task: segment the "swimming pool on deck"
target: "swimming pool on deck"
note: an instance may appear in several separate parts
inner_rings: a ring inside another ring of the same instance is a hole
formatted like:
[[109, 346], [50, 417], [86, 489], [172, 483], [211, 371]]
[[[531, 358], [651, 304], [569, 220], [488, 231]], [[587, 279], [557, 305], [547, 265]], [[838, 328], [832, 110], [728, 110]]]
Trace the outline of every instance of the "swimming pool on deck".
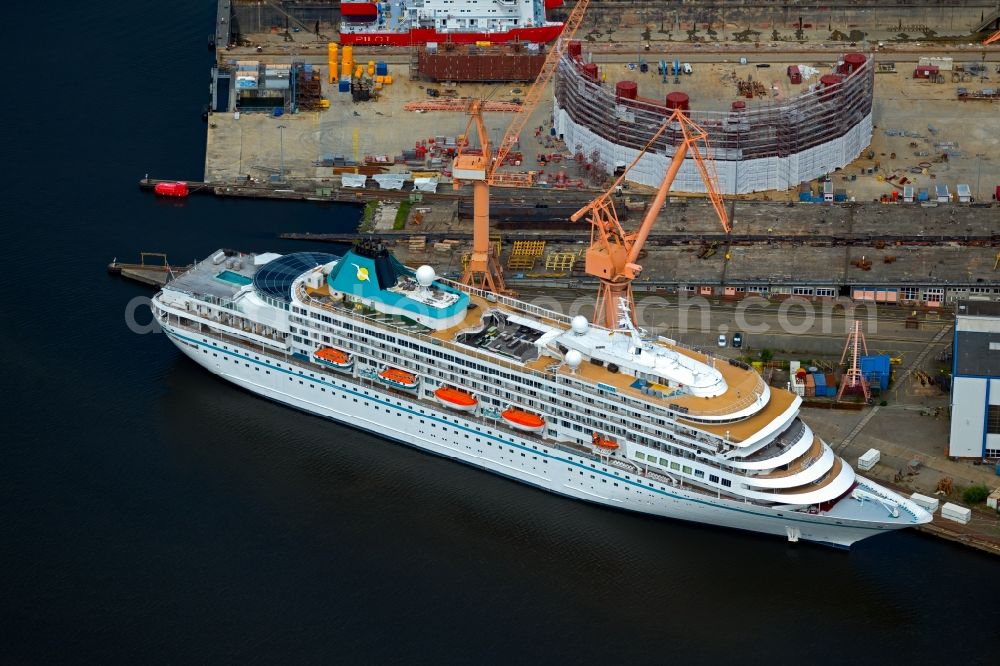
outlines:
[[236, 272], [230, 270], [226, 270], [216, 275], [216, 278], [226, 282], [240, 286], [245, 286], [253, 283], [253, 279]]

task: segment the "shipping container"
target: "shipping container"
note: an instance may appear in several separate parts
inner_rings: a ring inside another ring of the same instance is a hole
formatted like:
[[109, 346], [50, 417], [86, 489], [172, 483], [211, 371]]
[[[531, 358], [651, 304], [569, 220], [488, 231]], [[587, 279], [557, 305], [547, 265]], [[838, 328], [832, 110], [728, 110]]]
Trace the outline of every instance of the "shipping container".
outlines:
[[941, 517], [956, 522], [963, 524], [968, 524], [971, 520], [971, 509], [948, 502], [943, 505], [940, 513]]
[[871, 448], [858, 458], [857, 468], [863, 471], [869, 471], [880, 461], [880, 451], [876, 449]]
[[910, 498], [914, 503], [928, 511], [929, 513], [934, 514], [938, 509], [940, 502], [938, 499], [930, 497], [917, 493], [913, 493]]
[[862, 374], [872, 387], [878, 387], [881, 391], [887, 390], [891, 374], [891, 360], [889, 355], [875, 355], [873, 356], [862, 356], [859, 363]]
[[969, 185], [960, 183], [956, 185], [956, 189], [958, 197], [959, 202], [964, 203], [970, 203], [972, 200], [971, 189]]

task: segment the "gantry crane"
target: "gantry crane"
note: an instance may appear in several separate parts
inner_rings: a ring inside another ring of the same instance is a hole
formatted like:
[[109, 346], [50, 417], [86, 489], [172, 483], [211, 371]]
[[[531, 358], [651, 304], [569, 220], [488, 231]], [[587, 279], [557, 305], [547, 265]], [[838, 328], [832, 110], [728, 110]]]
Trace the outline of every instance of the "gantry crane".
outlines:
[[[599, 279], [600, 283], [595, 310], [595, 323], [610, 329], [617, 328], [620, 301], [626, 302], [633, 325], [638, 325], [635, 318], [632, 283], [639, 275], [642, 269], [637, 261], [654, 223], [663, 207], [668, 193], [687, 156], [692, 157], [704, 182], [708, 196], [726, 233], [731, 232], [731, 225], [717, 184], [718, 180], [713, 163], [702, 154], [699, 143], [708, 150], [707, 132], [691, 120], [683, 109], [674, 109], [643, 149], [609, 189], [570, 217], [574, 222], [589, 214], [591, 225], [591, 242], [585, 256], [585, 272]], [[672, 159], [660, 185], [638, 229], [630, 233], [625, 231], [619, 220], [613, 197], [631, 169], [668, 129], [677, 140]]]
[[418, 102], [405, 105], [406, 110], [423, 111], [460, 111], [470, 114], [469, 126], [475, 125], [480, 146], [478, 154], [460, 148], [453, 165], [453, 182], [456, 190], [466, 183], [472, 183], [474, 208], [473, 249], [462, 283], [498, 293], [506, 291], [501, 266], [495, 254], [491, 251], [489, 237], [489, 186], [518, 187], [530, 187], [533, 181], [530, 174], [501, 172], [500, 169], [540, 101], [544, 90], [549, 84], [568, 43], [582, 22], [589, 0], [578, 0], [565, 22], [561, 36], [547, 54], [539, 73], [527, 92], [523, 103], [517, 106], [515, 115], [497, 147], [497, 154], [493, 156], [482, 114], [494, 110], [508, 111], [512, 109], [493, 107], [498, 103], [480, 100], [460, 100], [437, 102]]

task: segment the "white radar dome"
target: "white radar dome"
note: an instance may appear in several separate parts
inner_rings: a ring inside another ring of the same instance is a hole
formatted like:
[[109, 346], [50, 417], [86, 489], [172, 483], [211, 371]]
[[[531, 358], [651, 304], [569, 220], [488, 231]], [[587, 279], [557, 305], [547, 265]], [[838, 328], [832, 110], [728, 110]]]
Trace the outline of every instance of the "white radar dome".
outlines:
[[416, 271], [416, 280], [419, 285], [423, 287], [429, 287], [437, 277], [434, 268], [429, 265], [421, 265]]
[[572, 331], [577, 335], [584, 335], [589, 330], [589, 323], [586, 317], [582, 315], [577, 315], [572, 319], [571, 324]]
[[565, 353], [565, 360], [567, 364], [571, 369], [576, 370], [581, 365], [583, 358], [581, 351], [571, 349]]

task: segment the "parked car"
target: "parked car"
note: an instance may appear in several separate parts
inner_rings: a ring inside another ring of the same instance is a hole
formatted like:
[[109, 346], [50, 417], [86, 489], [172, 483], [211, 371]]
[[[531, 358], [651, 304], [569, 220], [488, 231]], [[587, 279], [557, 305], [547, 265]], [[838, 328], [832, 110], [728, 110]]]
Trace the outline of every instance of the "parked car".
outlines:
[[728, 342], [727, 337], [725, 334], [720, 334], [718, 338], [718, 346], [721, 347], [726, 347]]
[[733, 348], [737, 348], [738, 349], [742, 347], [743, 338], [742, 337], [742, 333], [737, 332], [733, 334], [732, 341], [731, 343]]

